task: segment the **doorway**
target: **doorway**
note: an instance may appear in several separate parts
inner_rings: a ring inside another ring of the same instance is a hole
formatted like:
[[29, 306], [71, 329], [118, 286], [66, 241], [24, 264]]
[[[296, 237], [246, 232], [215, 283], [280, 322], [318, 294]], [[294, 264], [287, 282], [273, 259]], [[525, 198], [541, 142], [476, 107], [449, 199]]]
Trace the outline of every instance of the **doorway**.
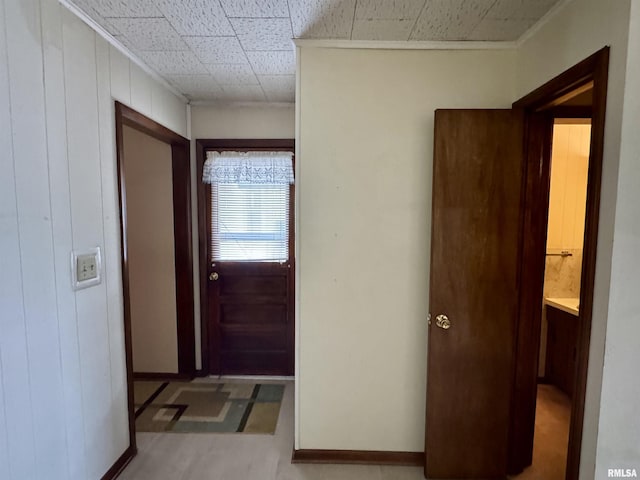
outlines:
[[[594, 284], [609, 49], [604, 48], [518, 101], [508, 110], [436, 110], [435, 124], [429, 332], [425, 456], [426, 478], [498, 478], [519, 473], [532, 463], [534, 438], [547, 233], [550, 173], [554, 118], [591, 117], [583, 251], [580, 276], [579, 315], [573, 372], [566, 373], [572, 388], [565, 479], [578, 479]], [[589, 106], [575, 105], [577, 100], [589, 99]]]
[[294, 369], [294, 251], [294, 183], [293, 164], [294, 140], [200, 140], [196, 141], [197, 156], [198, 204], [200, 253], [202, 358], [203, 373], [213, 375], [257, 375], [292, 376]]
[[562, 118], [568, 111], [564, 104], [552, 110], [553, 119], [548, 202], [540, 207], [548, 211], [543, 293], [538, 365], [538, 381], [535, 408], [535, 422], [531, 463], [522, 473], [511, 477], [520, 480], [565, 480], [572, 404], [580, 322], [580, 297], [585, 221], [591, 130], [590, 90], [583, 94], [584, 105], [580, 105], [583, 113], [574, 108], [574, 114], [581, 114], [585, 118]]
[[131, 446], [135, 449], [135, 423], [134, 378], [180, 379], [193, 377], [195, 373], [195, 340], [194, 336], [191, 231], [189, 141], [117, 101], [115, 107], [117, 165], [121, 224], [125, 346], [127, 375], [129, 421]]

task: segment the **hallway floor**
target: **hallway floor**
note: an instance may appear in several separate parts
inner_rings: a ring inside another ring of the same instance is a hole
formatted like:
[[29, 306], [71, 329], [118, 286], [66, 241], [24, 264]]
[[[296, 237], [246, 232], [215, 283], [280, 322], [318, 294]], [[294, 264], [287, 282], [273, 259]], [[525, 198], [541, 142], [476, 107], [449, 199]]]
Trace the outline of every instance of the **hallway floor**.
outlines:
[[118, 480], [423, 480], [422, 468], [351, 465], [332, 465], [290, 464], [293, 447], [294, 383], [290, 381], [277, 383], [287, 383], [275, 435], [225, 434], [137, 433], [138, 454], [120, 476]]
[[564, 480], [568, 442], [571, 407], [570, 400], [567, 395], [552, 385], [540, 384], [538, 387], [533, 458], [533, 464], [518, 475], [509, 478], [513, 480]]
[[[138, 453], [118, 479], [125, 480], [423, 480], [422, 467], [393, 467], [383, 466], [290, 464], [293, 446], [294, 386], [290, 380], [286, 385], [281, 411], [275, 435], [227, 434], [137, 433]], [[562, 480], [564, 475], [570, 411], [570, 402], [566, 395], [551, 385], [539, 385], [534, 448], [534, 464], [518, 476], [510, 477], [514, 480]]]

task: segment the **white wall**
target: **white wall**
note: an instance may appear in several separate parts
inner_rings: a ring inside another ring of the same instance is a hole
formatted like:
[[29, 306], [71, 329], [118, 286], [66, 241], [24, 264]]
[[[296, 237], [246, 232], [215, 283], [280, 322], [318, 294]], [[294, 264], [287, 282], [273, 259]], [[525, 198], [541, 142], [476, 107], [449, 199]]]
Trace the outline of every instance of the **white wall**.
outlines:
[[221, 139], [226, 138], [254, 138], [258, 139], [281, 138], [295, 138], [295, 111], [293, 104], [288, 106], [284, 105], [272, 106], [191, 106], [191, 113], [192, 139], [207, 138]]
[[434, 110], [438, 108], [509, 108], [515, 96], [515, 51], [407, 51], [303, 48], [298, 50], [299, 71], [297, 185], [297, 375], [297, 418], [296, 449], [332, 449], [422, 451], [424, 447], [426, 358], [433, 133]]
[[178, 373], [178, 349], [174, 234], [172, 161], [171, 146], [144, 133], [125, 125], [123, 131], [124, 164], [126, 192], [128, 269], [133, 369], [134, 373]]
[[[13, 480], [68, 479], [99, 479], [128, 446], [118, 208], [117, 201], [113, 96], [180, 133], [186, 134], [186, 110], [181, 101], [152, 80], [53, 0], [0, 0], [0, 146], [0, 313], [0, 478]], [[70, 251], [102, 246], [105, 277], [101, 285], [73, 293], [70, 286]]]
[[[192, 203], [192, 224], [197, 226], [197, 182], [201, 180], [196, 178], [195, 139], [290, 139], [295, 138], [295, 110], [293, 105], [233, 106], [212, 105], [208, 106], [191, 106], [191, 138], [193, 139], [191, 147]], [[194, 264], [194, 298], [196, 357], [196, 368], [201, 369], [201, 330], [199, 278], [199, 264], [196, 257]], [[198, 231], [194, 228], [193, 237], [193, 251], [198, 253]]]
[[[599, 414], [604, 419], [630, 412], [633, 404], [623, 409], [618, 396], [621, 381], [633, 372], [628, 366], [638, 362], [637, 353], [634, 362], [628, 362], [629, 351], [623, 347], [633, 340], [632, 329], [637, 328], [638, 310], [632, 310], [616, 301], [624, 291], [628, 297], [627, 302], [637, 302], [635, 294], [626, 293], [628, 288], [637, 290], [640, 283], [636, 274], [631, 277], [629, 268], [638, 267], [633, 263], [634, 253], [638, 248], [638, 236], [624, 236], [623, 231], [634, 228], [629, 222], [623, 227], [621, 221], [628, 216], [631, 205], [638, 202], [637, 187], [638, 175], [628, 159], [627, 171], [622, 171], [621, 154], [621, 140], [623, 103], [637, 101], [637, 93], [628, 90], [638, 87], [638, 79], [633, 83], [626, 78], [627, 48], [633, 44], [628, 36], [630, 0], [603, 2], [599, 0], [574, 0], [566, 5], [521, 46], [518, 52], [517, 97], [522, 96], [607, 45], [611, 45], [600, 218], [591, 341], [587, 387], [580, 478], [593, 479], [594, 475]], [[614, 430], [619, 437], [611, 444], [599, 447], [598, 478], [606, 478], [606, 468], [614, 468], [617, 459], [632, 458], [629, 452], [635, 448], [635, 460], [640, 459], [638, 449], [639, 427], [629, 416], [624, 423], [615, 423], [616, 430], [607, 429], [612, 435]], [[618, 373], [604, 380], [615, 392], [604, 392], [600, 404], [605, 343], [607, 338], [607, 352], [619, 351], [614, 342], [622, 338], [622, 351], [627, 351], [615, 361], [608, 360], [612, 370]], [[618, 272], [612, 271], [613, 246], [620, 242], [627, 243], [616, 247], [622, 267]], [[618, 190], [618, 177], [636, 184], [636, 189]], [[632, 148], [633, 134], [628, 132], [627, 159], [635, 150], [637, 163], [637, 142]], [[636, 397], [627, 397], [628, 402], [637, 397], [637, 380], [630, 389], [636, 393]], [[623, 210], [616, 221], [616, 201]], [[637, 62], [637, 38], [634, 47]], [[634, 447], [627, 446], [632, 437]], [[621, 197], [630, 203], [621, 204]], [[632, 121], [633, 114], [624, 121]], [[635, 248], [630, 247], [635, 240]]]
[[640, 468], [640, 417], [638, 413], [638, 400], [640, 396], [640, 378], [636, 369], [640, 362], [640, 268], [640, 218], [637, 207], [640, 203], [640, 138], [637, 133], [640, 122], [640, 2], [633, 0], [631, 8], [631, 15], [623, 106], [617, 198], [607, 326], [596, 463], [596, 478], [606, 478], [608, 468]]

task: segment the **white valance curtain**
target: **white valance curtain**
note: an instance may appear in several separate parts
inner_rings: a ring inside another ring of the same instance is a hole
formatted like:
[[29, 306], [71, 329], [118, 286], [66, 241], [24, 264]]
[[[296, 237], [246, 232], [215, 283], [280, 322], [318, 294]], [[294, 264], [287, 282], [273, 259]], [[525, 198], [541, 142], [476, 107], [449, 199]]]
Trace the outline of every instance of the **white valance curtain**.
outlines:
[[261, 184], [265, 185], [294, 184], [293, 159], [292, 152], [262, 152], [258, 151], [244, 152], [234, 152], [230, 151], [220, 152], [207, 152], [207, 159], [204, 165], [202, 182], [209, 184], [223, 183], [228, 184]]

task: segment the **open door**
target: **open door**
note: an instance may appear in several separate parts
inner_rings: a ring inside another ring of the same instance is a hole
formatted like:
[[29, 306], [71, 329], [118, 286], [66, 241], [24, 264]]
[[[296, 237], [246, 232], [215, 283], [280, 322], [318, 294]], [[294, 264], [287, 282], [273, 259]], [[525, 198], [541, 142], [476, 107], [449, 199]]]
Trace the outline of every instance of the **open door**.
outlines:
[[507, 472], [508, 442], [518, 304], [518, 278], [521, 225], [520, 213], [523, 169], [524, 122], [522, 112], [515, 110], [437, 110], [435, 117], [430, 298], [431, 319], [429, 329], [425, 458], [425, 477], [430, 478], [503, 478]]

